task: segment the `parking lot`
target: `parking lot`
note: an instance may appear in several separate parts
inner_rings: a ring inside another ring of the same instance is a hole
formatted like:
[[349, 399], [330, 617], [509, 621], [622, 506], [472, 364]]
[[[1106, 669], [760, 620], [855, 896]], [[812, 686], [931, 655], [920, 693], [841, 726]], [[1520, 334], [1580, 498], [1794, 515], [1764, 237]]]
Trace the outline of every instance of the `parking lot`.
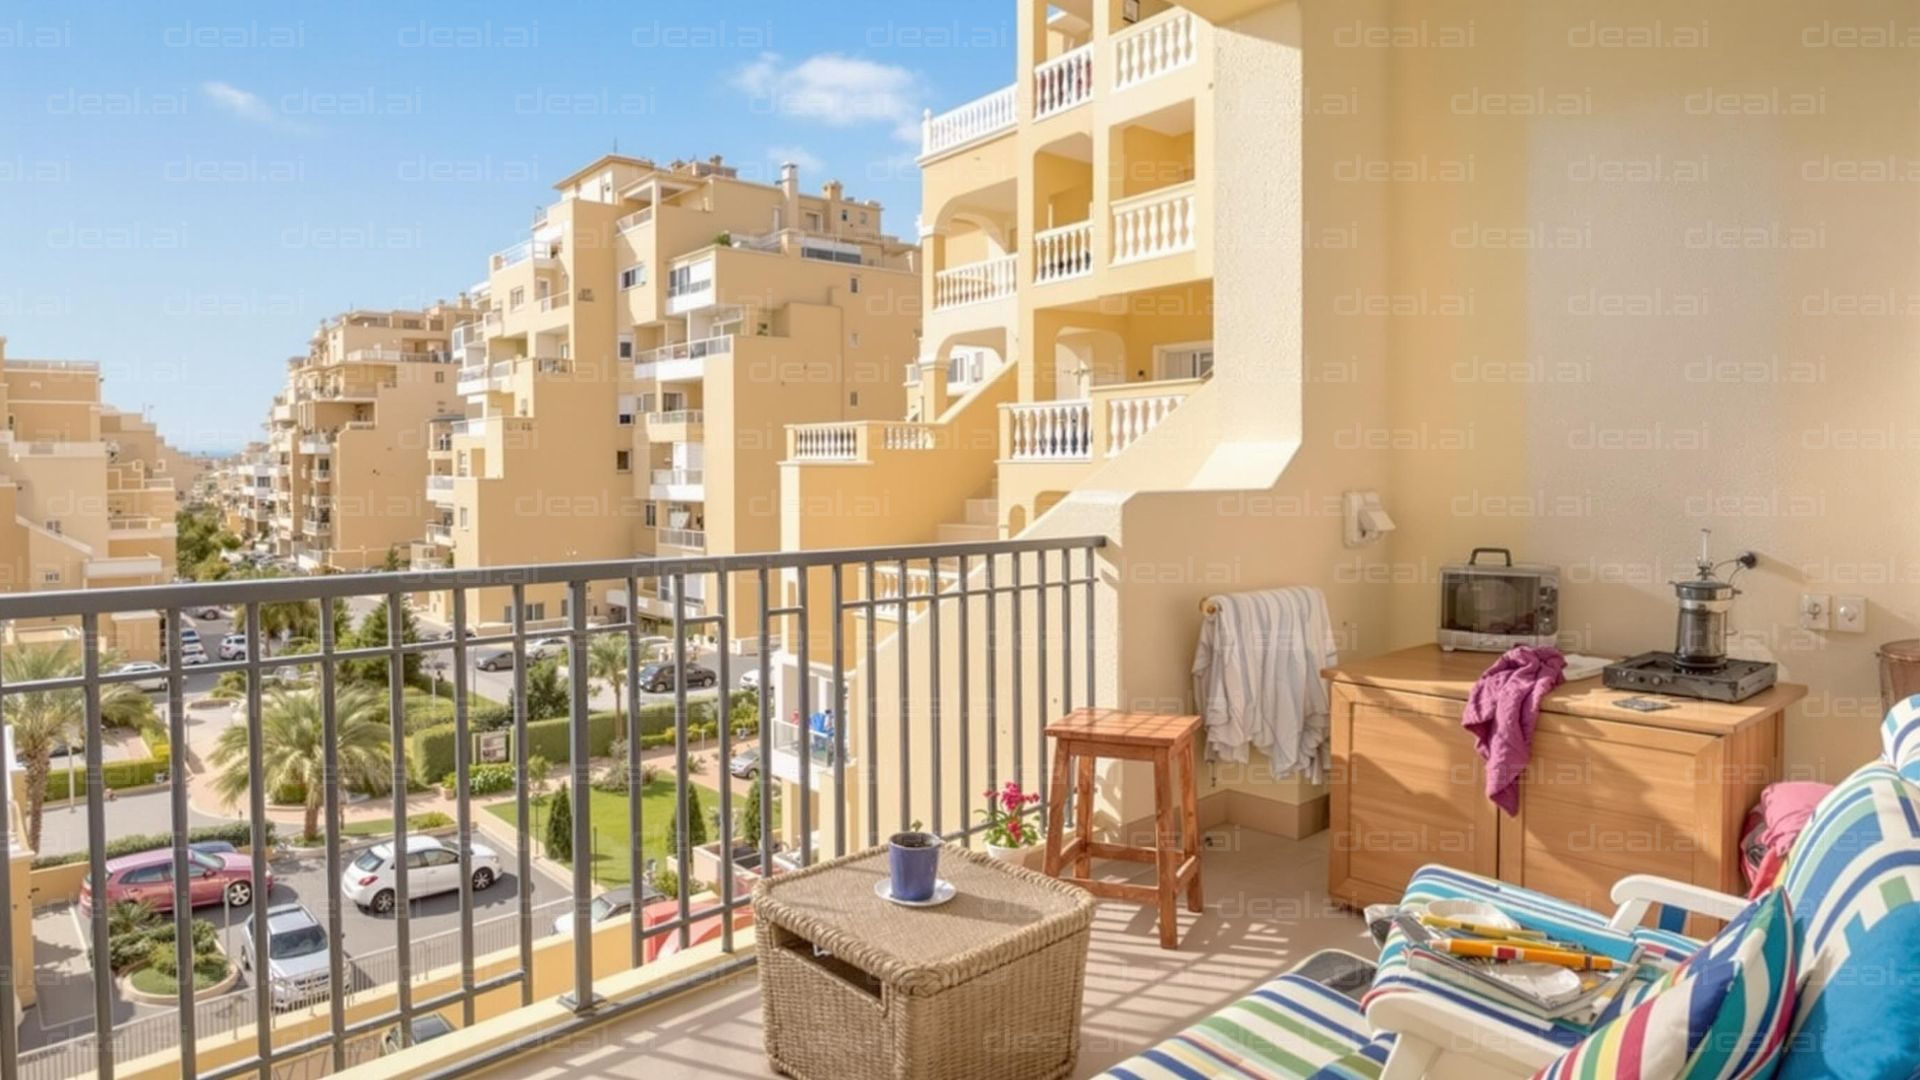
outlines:
[[[89, 929], [76, 904], [59, 904], [34, 913], [34, 934], [41, 1003], [24, 1014], [20, 1046], [28, 1050], [88, 1033], [93, 1029], [93, 985]], [[270, 865], [274, 880], [269, 904], [298, 903], [306, 905], [324, 924], [329, 902], [341, 904], [342, 940], [348, 959], [350, 990], [358, 992], [395, 978], [396, 919], [364, 912], [339, 897], [338, 888], [326, 878], [324, 854], [318, 849], [310, 852], [281, 853]], [[410, 905], [409, 932], [417, 968], [440, 965], [459, 958], [459, 895], [457, 891], [414, 900]], [[476, 952], [488, 952], [517, 940], [520, 882], [512, 850], [499, 850], [503, 875], [487, 890], [475, 893]], [[545, 936], [572, 894], [566, 883], [536, 866], [531, 883], [535, 937]], [[228, 955], [237, 957], [251, 909], [210, 906], [196, 909], [194, 915], [215, 925]], [[174, 1008], [128, 1001], [116, 988], [113, 1023], [116, 1028], [146, 1018], [173, 1014]], [[369, 844], [351, 846], [342, 857], [348, 863]], [[249, 986], [244, 976], [236, 990]]]

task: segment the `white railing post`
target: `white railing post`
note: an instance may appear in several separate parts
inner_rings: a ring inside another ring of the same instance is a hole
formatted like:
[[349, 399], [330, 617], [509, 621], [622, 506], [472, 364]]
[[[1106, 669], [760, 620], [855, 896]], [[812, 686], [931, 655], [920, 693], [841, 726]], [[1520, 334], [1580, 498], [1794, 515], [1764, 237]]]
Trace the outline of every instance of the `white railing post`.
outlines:
[[1121, 90], [1155, 78], [1194, 62], [1198, 55], [1196, 26], [1191, 12], [1179, 11], [1174, 14], [1154, 19], [1130, 29], [1114, 38], [1114, 90]]
[[1092, 269], [1092, 226], [1089, 220], [1038, 232], [1033, 236], [1034, 266], [1034, 282], [1041, 283], [1063, 280], [1088, 274]]
[[1087, 44], [1034, 67], [1034, 113], [1036, 119], [1044, 118], [1091, 100], [1093, 88], [1092, 46]]
[[1115, 202], [1112, 209], [1113, 252], [1111, 262], [1116, 265], [1191, 250], [1195, 247], [1195, 189], [1191, 181]]
[[1084, 399], [1075, 400], [1009, 405], [1009, 458], [1013, 460], [1040, 461], [1083, 461], [1089, 459], [1091, 446], [1090, 403]]
[[922, 155], [927, 156], [947, 150], [1014, 126], [1017, 121], [1017, 97], [1014, 86], [1008, 86], [939, 115], [923, 114]]

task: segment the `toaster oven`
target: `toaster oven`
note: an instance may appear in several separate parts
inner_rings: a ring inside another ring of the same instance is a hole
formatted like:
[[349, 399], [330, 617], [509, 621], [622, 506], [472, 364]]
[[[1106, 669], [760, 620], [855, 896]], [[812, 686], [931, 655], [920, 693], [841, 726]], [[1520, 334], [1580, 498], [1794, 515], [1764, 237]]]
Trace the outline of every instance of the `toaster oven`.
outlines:
[[[1443, 650], [1502, 652], [1516, 645], [1554, 645], [1558, 636], [1558, 567], [1533, 564], [1515, 564], [1508, 548], [1475, 548], [1465, 563], [1443, 565], [1440, 571], [1441, 591], [1438, 642]], [[1480, 563], [1482, 555], [1503, 557], [1502, 564]]]

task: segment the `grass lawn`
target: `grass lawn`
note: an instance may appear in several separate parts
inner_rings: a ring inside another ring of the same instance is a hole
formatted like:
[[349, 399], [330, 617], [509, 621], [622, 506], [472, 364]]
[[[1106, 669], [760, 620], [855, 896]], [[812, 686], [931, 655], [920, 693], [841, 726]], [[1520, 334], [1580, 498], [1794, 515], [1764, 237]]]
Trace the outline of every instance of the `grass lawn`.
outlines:
[[[594, 832], [594, 878], [605, 885], [631, 885], [631, 850], [628, 828], [629, 798], [626, 794], [595, 791], [590, 794], [591, 819]], [[667, 828], [674, 815], [677, 784], [670, 778], [659, 777], [642, 789], [642, 867], [649, 858], [663, 861], [667, 852]], [[547, 796], [536, 798], [531, 802], [536, 850], [543, 850]], [[702, 812], [711, 815], [719, 808], [719, 795], [714, 789], [695, 783]], [[513, 800], [488, 805], [485, 810], [517, 826], [517, 806]], [[740, 800], [736, 797], [734, 810], [740, 812]]]
[[[164, 974], [151, 965], [133, 971], [128, 980], [136, 989], [149, 994], [165, 995], [178, 994], [178, 983], [176, 978]], [[195, 960], [195, 990], [205, 990], [226, 978], [229, 972], [228, 960], [223, 956], [200, 957]]]

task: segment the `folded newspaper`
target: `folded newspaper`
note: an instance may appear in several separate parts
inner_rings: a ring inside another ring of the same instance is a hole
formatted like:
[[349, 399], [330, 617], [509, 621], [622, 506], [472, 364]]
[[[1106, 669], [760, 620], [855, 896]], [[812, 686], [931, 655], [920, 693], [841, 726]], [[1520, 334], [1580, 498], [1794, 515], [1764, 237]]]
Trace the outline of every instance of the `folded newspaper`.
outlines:
[[1565, 1019], [1588, 1024], [1605, 1013], [1609, 1004], [1639, 975], [1645, 959], [1643, 948], [1635, 947], [1629, 959], [1609, 970], [1579, 970], [1558, 965], [1457, 955], [1443, 950], [1436, 942], [1456, 936], [1472, 938], [1467, 934], [1457, 935], [1423, 925], [1414, 915], [1402, 912], [1392, 920], [1407, 938], [1409, 968], [1547, 1019]]

